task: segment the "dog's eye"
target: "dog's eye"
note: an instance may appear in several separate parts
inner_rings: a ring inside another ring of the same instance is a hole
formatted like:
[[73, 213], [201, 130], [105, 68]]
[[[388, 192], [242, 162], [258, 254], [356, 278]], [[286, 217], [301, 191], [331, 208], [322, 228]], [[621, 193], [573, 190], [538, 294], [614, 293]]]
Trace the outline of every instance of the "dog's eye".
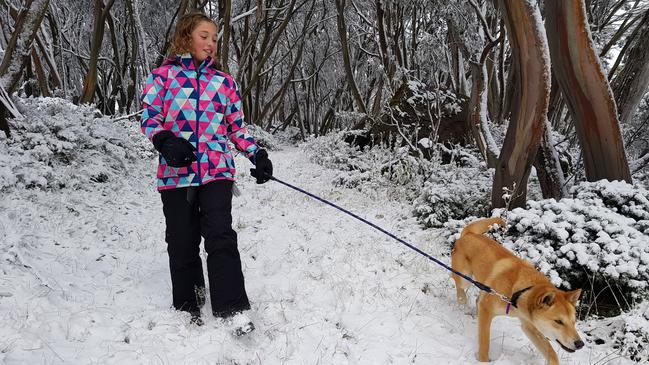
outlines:
[[563, 322], [560, 320], [555, 320], [554, 322], [558, 324], [559, 325], [563, 325]]

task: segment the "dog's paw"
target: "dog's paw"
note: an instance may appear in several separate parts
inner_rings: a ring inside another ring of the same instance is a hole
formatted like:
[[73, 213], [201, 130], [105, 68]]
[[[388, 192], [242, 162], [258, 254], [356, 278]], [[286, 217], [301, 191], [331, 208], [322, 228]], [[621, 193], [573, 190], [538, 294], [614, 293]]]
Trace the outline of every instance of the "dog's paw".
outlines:
[[476, 352], [476, 357], [479, 362], [490, 362], [490, 360], [488, 354], [482, 354], [478, 352], [477, 354]]

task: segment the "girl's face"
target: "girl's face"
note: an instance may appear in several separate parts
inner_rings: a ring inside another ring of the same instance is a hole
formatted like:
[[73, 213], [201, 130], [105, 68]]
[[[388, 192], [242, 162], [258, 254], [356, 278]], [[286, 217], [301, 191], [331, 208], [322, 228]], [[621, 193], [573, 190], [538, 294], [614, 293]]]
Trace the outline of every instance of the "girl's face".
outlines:
[[217, 46], [217, 30], [214, 23], [207, 21], [200, 21], [191, 34], [191, 53], [195, 61], [199, 63], [205, 60], [209, 56], [215, 59]]

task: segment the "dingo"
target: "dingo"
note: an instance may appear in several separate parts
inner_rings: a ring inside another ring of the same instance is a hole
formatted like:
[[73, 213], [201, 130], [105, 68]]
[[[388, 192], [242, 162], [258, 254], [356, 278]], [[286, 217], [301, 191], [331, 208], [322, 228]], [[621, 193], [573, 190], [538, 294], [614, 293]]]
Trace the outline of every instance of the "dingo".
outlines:
[[[474, 221], [464, 228], [452, 251], [452, 266], [454, 270], [470, 276], [501, 294], [509, 296], [512, 306], [497, 297], [481, 291], [476, 301], [478, 320], [478, 361], [489, 362], [490, 328], [492, 320], [497, 315], [508, 315], [516, 317], [520, 320], [523, 331], [542, 354], [550, 365], [560, 364], [557, 355], [549, 341], [556, 341], [565, 351], [572, 352], [585, 346], [575, 328], [575, 305], [581, 293], [581, 289], [565, 292], [554, 287], [549, 280], [529, 263], [516, 256], [493, 239], [483, 235], [492, 224], [506, 225], [500, 217]], [[465, 305], [467, 300], [465, 290], [470, 284], [459, 276], [451, 274], [456, 286], [457, 302]]]

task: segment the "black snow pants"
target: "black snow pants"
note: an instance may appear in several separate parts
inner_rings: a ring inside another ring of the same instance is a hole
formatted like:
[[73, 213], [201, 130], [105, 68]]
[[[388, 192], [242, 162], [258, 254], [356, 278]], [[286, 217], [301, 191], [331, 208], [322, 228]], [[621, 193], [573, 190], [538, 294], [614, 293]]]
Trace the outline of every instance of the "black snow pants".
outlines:
[[166, 223], [166, 238], [172, 284], [173, 304], [177, 310], [193, 312], [200, 310], [205, 302], [205, 284], [200, 254], [200, 244], [202, 235], [207, 256], [207, 268], [210, 296], [213, 314], [220, 317], [227, 317], [238, 311], [251, 309], [245, 289], [240, 257], [237, 245], [237, 234], [232, 228], [232, 181], [218, 180], [198, 187], [169, 189], [160, 191]]

